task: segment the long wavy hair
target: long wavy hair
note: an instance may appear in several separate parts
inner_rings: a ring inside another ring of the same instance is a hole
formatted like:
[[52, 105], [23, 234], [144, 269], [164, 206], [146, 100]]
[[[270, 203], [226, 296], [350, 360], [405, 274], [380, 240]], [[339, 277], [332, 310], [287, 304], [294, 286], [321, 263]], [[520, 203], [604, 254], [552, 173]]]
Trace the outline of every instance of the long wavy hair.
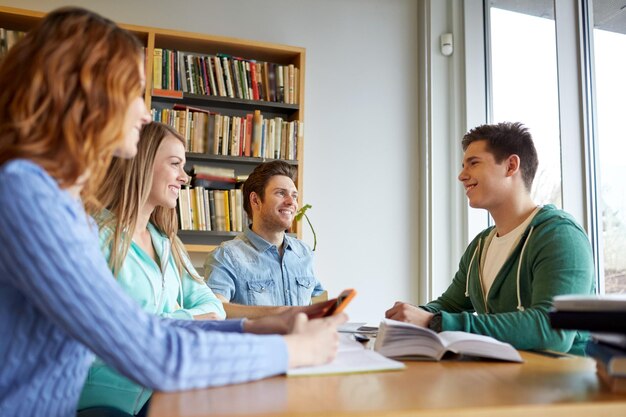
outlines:
[[[117, 277], [127, 255], [135, 229], [139, 211], [147, 202], [151, 191], [154, 171], [154, 163], [157, 152], [166, 137], [171, 136], [177, 139], [185, 146], [185, 139], [173, 128], [163, 123], [153, 122], [143, 126], [141, 131], [137, 154], [133, 159], [114, 158], [107, 171], [106, 178], [96, 195], [98, 199], [108, 211], [95, 216], [100, 228], [106, 228], [112, 232], [104, 243], [111, 251], [109, 266], [113, 273]], [[183, 244], [177, 236], [178, 226], [178, 221], [175, 209], [158, 206], [153, 210], [149, 220], [155, 227], [169, 238], [172, 243], [172, 254], [177, 268], [181, 277], [183, 270], [187, 271], [192, 278], [200, 282], [205, 282], [184, 260], [187, 255]]]
[[74, 185], [83, 174], [87, 174], [81, 194], [86, 205], [90, 203], [97, 204], [93, 197], [115, 151], [124, 139], [124, 121], [131, 101], [142, 93], [140, 66], [143, 59], [143, 47], [134, 36], [111, 21], [95, 13], [80, 8], [68, 7], [52, 11], [11, 48], [0, 64], [0, 165], [16, 158], [28, 159], [39, 165], [64, 188]]

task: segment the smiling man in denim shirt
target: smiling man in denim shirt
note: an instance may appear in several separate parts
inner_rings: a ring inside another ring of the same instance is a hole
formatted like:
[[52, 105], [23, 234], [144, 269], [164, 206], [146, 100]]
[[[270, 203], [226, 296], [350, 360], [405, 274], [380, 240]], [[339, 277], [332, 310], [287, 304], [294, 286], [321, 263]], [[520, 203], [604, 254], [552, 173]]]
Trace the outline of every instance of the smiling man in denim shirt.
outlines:
[[294, 167], [283, 161], [274, 161], [258, 165], [243, 185], [244, 209], [253, 223], [234, 239], [223, 243], [210, 254], [205, 263], [205, 277], [209, 286], [223, 303], [228, 317], [256, 317], [283, 312], [289, 306], [305, 306], [311, 304], [311, 297], [319, 295], [324, 289], [314, 275], [312, 250], [301, 241], [286, 235], [285, 231], [291, 226], [298, 207]]

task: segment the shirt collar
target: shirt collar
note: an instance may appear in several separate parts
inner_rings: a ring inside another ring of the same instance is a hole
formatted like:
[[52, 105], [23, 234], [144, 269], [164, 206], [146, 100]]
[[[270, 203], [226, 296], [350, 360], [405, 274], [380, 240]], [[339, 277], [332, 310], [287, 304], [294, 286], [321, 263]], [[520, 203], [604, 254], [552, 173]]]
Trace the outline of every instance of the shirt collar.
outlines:
[[[244, 233], [247, 238], [256, 249], [260, 252], [265, 252], [269, 247], [276, 246], [267, 241], [259, 235], [252, 231], [252, 230], [249, 224], [248, 226], [244, 228]], [[283, 243], [284, 250], [293, 250], [293, 247], [291, 243], [291, 238], [285, 234], [284, 238]]]

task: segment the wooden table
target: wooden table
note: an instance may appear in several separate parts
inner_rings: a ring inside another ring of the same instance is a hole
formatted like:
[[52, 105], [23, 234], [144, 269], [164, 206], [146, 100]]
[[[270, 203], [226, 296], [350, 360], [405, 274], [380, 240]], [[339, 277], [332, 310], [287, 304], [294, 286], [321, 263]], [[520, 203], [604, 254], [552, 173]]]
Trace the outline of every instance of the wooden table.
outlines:
[[409, 362], [405, 371], [313, 377], [275, 377], [245, 384], [176, 393], [156, 393], [152, 400], [149, 417], [204, 416], [401, 416], [458, 416], [462, 417], [517, 416], [523, 417], [536, 416], [589, 417], [626, 416], [626, 394], [609, 393], [597, 379], [594, 360], [586, 358], [553, 358], [523, 351], [524, 364], [475, 361]]

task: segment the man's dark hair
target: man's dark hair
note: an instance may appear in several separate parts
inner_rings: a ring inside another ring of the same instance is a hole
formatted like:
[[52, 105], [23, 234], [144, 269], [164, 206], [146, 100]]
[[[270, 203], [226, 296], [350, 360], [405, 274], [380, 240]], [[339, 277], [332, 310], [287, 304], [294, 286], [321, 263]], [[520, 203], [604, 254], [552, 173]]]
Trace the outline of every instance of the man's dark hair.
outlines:
[[465, 152], [470, 144], [477, 141], [485, 140], [487, 145], [486, 149], [493, 154], [497, 163], [501, 163], [505, 159], [514, 154], [520, 158], [520, 168], [525, 186], [530, 192], [538, 165], [538, 158], [532, 137], [527, 128], [521, 123], [502, 122], [504, 123], [482, 125], [474, 128], [465, 134], [462, 140], [462, 147]]
[[296, 182], [296, 171], [295, 167], [281, 160], [276, 160], [258, 165], [249, 176], [243, 185], [243, 199], [244, 209], [248, 216], [250, 221], [252, 221], [252, 210], [250, 200], [250, 193], [255, 192], [263, 202], [265, 189], [271, 177], [278, 175], [289, 177], [292, 181]]

